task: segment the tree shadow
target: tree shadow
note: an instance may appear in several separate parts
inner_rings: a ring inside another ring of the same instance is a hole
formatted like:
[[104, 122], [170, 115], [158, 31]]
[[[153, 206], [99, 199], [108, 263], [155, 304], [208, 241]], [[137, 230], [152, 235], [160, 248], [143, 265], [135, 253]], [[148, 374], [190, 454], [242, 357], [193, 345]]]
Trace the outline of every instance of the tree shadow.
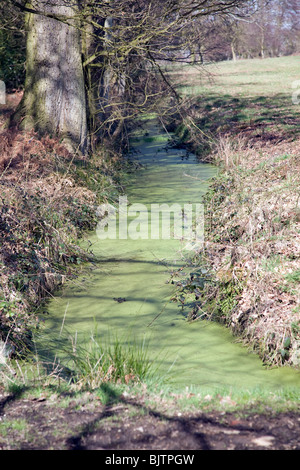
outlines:
[[215, 93], [210, 93], [195, 100], [191, 108], [194, 114], [198, 126], [205, 132], [209, 132], [213, 135], [220, 134], [226, 134], [234, 136], [241, 133], [253, 140], [258, 140], [274, 142], [294, 140], [299, 137], [300, 131], [297, 113], [297, 107], [292, 105], [290, 95], [283, 94], [277, 94], [273, 96], [244, 96], [236, 97], [226, 94], [222, 95]]
[[[198, 443], [197, 448], [209, 451], [210, 447], [204, 433], [193, 430], [193, 426], [194, 422], [200, 419], [206, 422], [213, 422], [208, 417], [196, 418], [185, 418], [173, 416], [171, 417], [163, 413], [157, 411], [148, 406], [141, 404], [134, 400], [126, 398], [121, 393], [117, 393], [109, 384], [102, 384], [101, 389], [103, 396], [102, 401], [107, 401], [103, 411], [96, 416], [94, 420], [90, 422], [77, 434], [70, 437], [67, 441], [67, 450], [86, 450], [87, 447], [84, 441], [100, 434], [99, 430], [99, 426], [106, 418], [118, 418], [118, 412], [115, 408], [116, 404], [127, 406], [134, 407], [135, 411], [152, 418], [157, 422], [163, 421], [173, 425], [178, 428], [178, 431], [184, 434]], [[127, 430], [126, 435], [122, 433], [119, 439], [115, 438], [110, 445], [100, 445], [103, 450], [115, 449], [127, 443], [131, 446], [134, 442], [139, 445], [146, 444], [156, 439], [156, 435], [148, 432], [138, 439], [132, 436], [130, 430]]]
[[[251, 436], [258, 432], [263, 432], [262, 428], [238, 420], [234, 420], [226, 424], [225, 413], [222, 414], [223, 419], [219, 420], [220, 414], [215, 414], [194, 413], [187, 416], [171, 415], [156, 410], [150, 406], [116, 392], [109, 384], [103, 384], [102, 391], [106, 396], [107, 402], [103, 410], [78, 433], [67, 439], [66, 446], [68, 450], [87, 450], [92, 448], [96, 450], [125, 450], [134, 449], [147, 450], [151, 449], [190, 450], [212, 450], [211, 440], [212, 430], [214, 435], [218, 434], [230, 436], [241, 433], [246, 433]], [[129, 422], [121, 422], [120, 410], [127, 406], [133, 408], [134, 418]], [[109, 431], [109, 439], [107, 439], [104, 422], [108, 417], [111, 424], [115, 420], [115, 428], [111, 427]], [[144, 429], [138, 435], [135, 429], [140, 423]], [[172, 436], [176, 436], [173, 441]]]
[[22, 397], [22, 396], [29, 388], [28, 386], [22, 385], [16, 385], [11, 387], [11, 391], [9, 395], [6, 396], [0, 400], [0, 418], [4, 413], [5, 407], [9, 404], [10, 404]]

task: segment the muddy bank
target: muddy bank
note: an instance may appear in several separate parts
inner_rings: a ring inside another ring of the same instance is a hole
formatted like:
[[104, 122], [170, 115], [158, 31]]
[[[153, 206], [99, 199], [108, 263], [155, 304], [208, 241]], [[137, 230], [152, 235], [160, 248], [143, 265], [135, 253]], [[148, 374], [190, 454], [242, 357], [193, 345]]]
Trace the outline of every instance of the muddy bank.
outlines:
[[199, 457], [196, 451], [205, 450], [300, 450], [299, 434], [300, 428], [299, 414], [297, 410], [276, 413], [270, 404], [262, 413], [260, 407], [254, 405], [246, 407], [242, 410], [232, 409], [226, 403], [226, 397], [218, 397], [218, 404], [214, 402], [214, 406], [209, 407], [209, 402], [201, 411], [201, 399], [195, 401], [195, 406], [188, 411], [181, 409], [180, 396], [174, 396], [166, 399], [159, 394], [155, 397], [148, 396], [146, 389], [140, 394], [118, 393], [112, 400], [105, 402], [101, 394], [88, 392], [78, 395], [71, 391], [67, 394], [58, 394], [53, 390], [45, 390], [39, 395], [16, 396], [3, 393], [0, 388], [0, 450], [102, 450], [101, 458], [105, 461], [105, 457], [122, 456], [121, 450], [132, 451], [132, 455], [147, 459], [147, 454], [138, 453], [143, 450], [162, 451], [190, 450], [195, 457], [194, 464]]

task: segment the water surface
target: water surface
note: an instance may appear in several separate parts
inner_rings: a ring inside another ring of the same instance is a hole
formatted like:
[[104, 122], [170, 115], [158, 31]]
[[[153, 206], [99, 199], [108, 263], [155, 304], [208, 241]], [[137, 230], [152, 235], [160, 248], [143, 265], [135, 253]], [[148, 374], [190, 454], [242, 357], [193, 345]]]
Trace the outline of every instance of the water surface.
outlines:
[[[99, 240], [96, 233], [89, 236], [95, 257], [95, 266], [84, 275], [64, 288], [63, 292], [51, 301], [45, 325], [48, 339], [59, 337], [62, 325], [76, 337], [77, 342], [85, 342], [95, 328], [104, 341], [111, 334], [117, 334], [119, 338], [134, 337], [141, 341], [145, 336], [149, 342], [149, 355], [152, 359], [161, 361], [160, 370], [174, 387], [193, 387], [216, 388], [228, 387], [274, 389], [300, 385], [299, 373], [288, 369], [266, 369], [256, 355], [250, 353], [221, 325], [205, 321], [189, 323], [176, 303], [170, 301], [175, 286], [167, 282], [171, 273], [184, 266], [187, 253], [184, 242], [172, 239], [168, 240], [132, 239]], [[156, 203], [179, 204], [201, 202], [201, 198], [208, 187], [209, 179], [216, 174], [216, 168], [209, 164], [198, 163], [194, 155], [187, 156], [183, 150], [167, 148], [168, 136], [153, 125], [148, 135], [134, 144], [136, 152], [135, 157], [142, 164], [142, 168], [133, 174], [125, 189], [129, 204], [138, 203], [148, 206]], [[49, 349], [50, 354], [55, 355], [61, 352]]]

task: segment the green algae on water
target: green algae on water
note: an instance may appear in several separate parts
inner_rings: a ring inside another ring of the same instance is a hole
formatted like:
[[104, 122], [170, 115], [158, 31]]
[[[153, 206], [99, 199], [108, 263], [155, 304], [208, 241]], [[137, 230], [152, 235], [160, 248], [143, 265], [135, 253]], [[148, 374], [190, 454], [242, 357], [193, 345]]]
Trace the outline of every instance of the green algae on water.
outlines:
[[[89, 236], [96, 259], [91, 270], [68, 286], [50, 302], [46, 322], [46, 340], [59, 337], [63, 322], [78, 344], [84, 343], [92, 334], [96, 322], [99, 338], [105, 342], [112, 333], [123, 339], [129, 331], [138, 342], [147, 337], [147, 353], [150, 360], [159, 362], [159, 372], [173, 387], [228, 388], [277, 390], [286, 387], [297, 387], [300, 383], [299, 372], [285, 368], [267, 370], [257, 356], [238, 343], [228, 330], [221, 325], [206, 321], [188, 322], [181, 308], [171, 300], [174, 288], [168, 281], [171, 274], [185, 268], [188, 254], [185, 249], [185, 242], [177, 239], [128, 238], [99, 239], [95, 232]], [[170, 148], [168, 144], [169, 135], [164, 134], [152, 124], [147, 127], [147, 136], [143, 134], [133, 143], [135, 154], [142, 166], [128, 180], [125, 190], [129, 205], [138, 204], [150, 209], [152, 204], [192, 204], [199, 203], [217, 169], [209, 164], [199, 163], [194, 155], [187, 155], [184, 150]], [[53, 351], [49, 354], [59, 356], [60, 350]]]

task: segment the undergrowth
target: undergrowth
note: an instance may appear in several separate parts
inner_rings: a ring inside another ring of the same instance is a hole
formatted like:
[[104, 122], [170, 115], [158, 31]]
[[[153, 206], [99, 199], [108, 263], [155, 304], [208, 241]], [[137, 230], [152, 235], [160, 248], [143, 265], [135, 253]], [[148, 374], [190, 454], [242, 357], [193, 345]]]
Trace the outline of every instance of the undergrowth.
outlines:
[[93, 390], [100, 387], [103, 383], [116, 383], [120, 384], [141, 383], [151, 379], [155, 373], [158, 366], [154, 366], [154, 362], [149, 359], [148, 354], [148, 343], [145, 337], [139, 341], [133, 336], [120, 337], [116, 334], [110, 336], [105, 340], [95, 331], [82, 346], [70, 341], [65, 341], [62, 351], [67, 359], [66, 365], [67, 369], [66, 375], [78, 390], [83, 389]]
[[[203, 200], [205, 207], [205, 248], [191, 261], [190, 276], [186, 279], [175, 280], [178, 288], [174, 299], [189, 308], [187, 318], [192, 321], [205, 318], [222, 322], [256, 351], [267, 365], [274, 366], [289, 365], [300, 368], [300, 241], [299, 237], [300, 207], [299, 127], [297, 117], [297, 106], [292, 106], [290, 93], [282, 90], [282, 83], [293, 83], [298, 58], [290, 58], [261, 61], [240, 61], [236, 64], [226, 62], [207, 67], [207, 75], [190, 66], [176, 74], [176, 80], [181, 80], [181, 91], [184, 110], [165, 122], [176, 132], [180, 145], [186, 145], [199, 155], [199, 160], [207, 159], [217, 165], [219, 170]], [[278, 63], [286, 65], [279, 70]], [[200, 271], [203, 267], [206, 272], [204, 276]], [[266, 73], [271, 74], [266, 81]]]
[[0, 283], [0, 344], [10, 345], [10, 350], [18, 354], [25, 354], [31, 345], [31, 335], [33, 330], [38, 327], [39, 321], [35, 313], [45, 300], [70, 277], [74, 276], [80, 267], [92, 254], [80, 248], [78, 242], [85, 232], [93, 229], [97, 222], [96, 209], [99, 204], [113, 199], [120, 189], [119, 176], [115, 176], [122, 166], [120, 156], [107, 148], [101, 148], [90, 157], [81, 157], [69, 154], [57, 140], [48, 137], [40, 139], [34, 133], [26, 134], [13, 130], [2, 131], [0, 150]]
[[[189, 320], [208, 319], [223, 323], [255, 350], [266, 364], [270, 366], [290, 365], [297, 368], [300, 366], [300, 338], [299, 225], [300, 221], [299, 198], [299, 156], [297, 143], [289, 144], [290, 154], [282, 153], [279, 147], [262, 150], [246, 145], [243, 139], [230, 142], [228, 136], [225, 143], [220, 141], [216, 149], [215, 158], [221, 169], [218, 176], [212, 180], [209, 190], [203, 200], [206, 209], [205, 226], [205, 247], [203, 252], [196, 255], [191, 265], [190, 278], [177, 282], [178, 291], [174, 299], [192, 307], [188, 315]], [[200, 273], [205, 268], [205, 277]]]

